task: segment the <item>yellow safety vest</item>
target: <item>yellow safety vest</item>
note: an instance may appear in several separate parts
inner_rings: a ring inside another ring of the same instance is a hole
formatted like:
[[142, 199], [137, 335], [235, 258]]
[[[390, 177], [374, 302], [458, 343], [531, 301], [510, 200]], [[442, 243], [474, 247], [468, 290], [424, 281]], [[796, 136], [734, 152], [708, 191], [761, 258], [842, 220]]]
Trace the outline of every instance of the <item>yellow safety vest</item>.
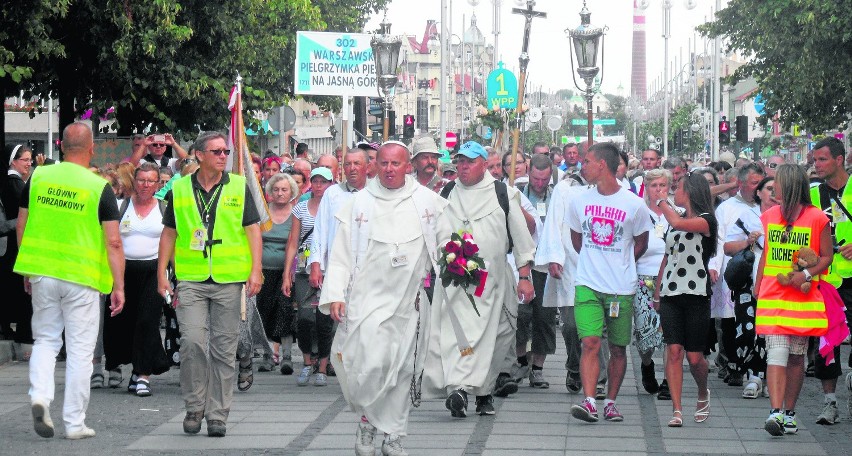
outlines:
[[[834, 240], [835, 244], [843, 240], [845, 244], [852, 243], [852, 222], [833, 200], [825, 204], [826, 208], [831, 208], [831, 211], [824, 211], [834, 225]], [[844, 278], [852, 277], [852, 261], [846, 259], [838, 253], [835, 253], [827, 274], [823, 276], [824, 280], [836, 287], [840, 286]], [[841, 202], [847, 210], [852, 211], [852, 192], [850, 182], [852, 182], [852, 177], [851, 175], [840, 198]], [[820, 187], [827, 184], [822, 184], [811, 188], [811, 199], [813, 204], [818, 208], [823, 209], [823, 206], [820, 195]]]
[[14, 268], [15, 273], [27, 276], [46, 276], [94, 288], [103, 294], [112, 291], [113, 279], [108, 262], [104, 234], [98, 215], [100, 200], [107, 181], [84, 167], [72, 163], [64, 162], [37, 168], [30, 181], [28, 216], [20, 249]]
[[211, 278], [218, 283], [246, 282], [250, 274], [252, 259], [247, 237], [242, 222], [245, 203], [245, 177], [229, 174], [229, 182], [221, 185], [215, 207], [215, 220], [212, 233], [207, 233], [206, 239], [201, 239], [205, 246], [203, 251], [192, 248], [193, 240], [206, 231], [199, 210], [195, 192], [192, 185], [192, 177], [182, 178], [175, 181], [172, 188], [177, 237], [175, 244], [175, 272], [178, 280], [200, 282]]

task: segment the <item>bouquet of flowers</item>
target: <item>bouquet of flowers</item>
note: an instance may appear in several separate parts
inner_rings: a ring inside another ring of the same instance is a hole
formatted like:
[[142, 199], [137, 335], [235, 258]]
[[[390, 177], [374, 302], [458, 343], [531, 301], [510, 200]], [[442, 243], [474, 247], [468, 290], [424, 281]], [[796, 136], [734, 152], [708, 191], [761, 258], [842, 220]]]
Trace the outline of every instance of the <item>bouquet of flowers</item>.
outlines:
[[[441, 248], [441, 253], [438, 263], [440, 269], [439, 276], [444, 287], [451, 285], [463, 288], [465, 293], [478, 316], [480, 315], [472, 296], [481, 297], [483, 292], [487, 276], [484, 260], [478, 255], [479, 248], [474, 241], [471, 233], [467, 231], [460, 231], [451, 235], [451, 239]], [[473, 296], [467, 291], [471, 286], [476, 287]]]

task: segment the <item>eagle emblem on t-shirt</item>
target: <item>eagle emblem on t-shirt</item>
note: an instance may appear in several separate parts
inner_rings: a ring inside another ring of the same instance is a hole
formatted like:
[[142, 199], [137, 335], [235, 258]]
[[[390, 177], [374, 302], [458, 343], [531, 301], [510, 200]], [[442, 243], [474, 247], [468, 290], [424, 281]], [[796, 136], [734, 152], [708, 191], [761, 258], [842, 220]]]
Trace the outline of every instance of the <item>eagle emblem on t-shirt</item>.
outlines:
[[614, 221], [601, 218], [592, 218], [591, 223], [591, 230], [592, 240], [599, 245], [611, 245], [613, 241], [615, 229], [614, 228]]

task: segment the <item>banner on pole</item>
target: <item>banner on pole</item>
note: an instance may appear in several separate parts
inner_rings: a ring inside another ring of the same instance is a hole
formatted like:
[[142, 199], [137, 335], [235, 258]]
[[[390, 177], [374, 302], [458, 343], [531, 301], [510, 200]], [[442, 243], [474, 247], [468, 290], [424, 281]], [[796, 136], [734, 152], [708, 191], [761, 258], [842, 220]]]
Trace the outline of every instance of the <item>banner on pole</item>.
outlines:
[[301, 95], [351, 96], [378, 96], [376, 81], [375, 67], [369, 34], [317, 32], [301, 32], [297, 33], [294, 79], [295, 93]]

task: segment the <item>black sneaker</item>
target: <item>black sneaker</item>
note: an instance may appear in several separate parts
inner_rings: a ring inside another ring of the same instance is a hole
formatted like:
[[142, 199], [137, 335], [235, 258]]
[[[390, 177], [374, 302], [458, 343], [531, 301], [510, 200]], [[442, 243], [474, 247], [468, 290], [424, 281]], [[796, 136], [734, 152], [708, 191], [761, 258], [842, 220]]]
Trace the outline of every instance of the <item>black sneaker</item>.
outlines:
[[657, 396], [657, 400], [671, 400], [671, 396], [667, 380], [664, 379], [660, 385]]
[[641, 380], [643, 388], [650, 394], [654, 394], [658, 392], [660, 388], [660, 386], [655, 376], [655, 365], [652, 360], [651, 363], [647, 365], [641, 365]]
[[466, 410], [468, 402], [466, 392], [460, 389], [459, 389], [452, 392], [445, 401], [446, 408], [451, 411], [451, 416], [462, 418], [466, 416]]
[[493, 404], [493, 398], [490, 394], [486, 396], [476, 396], [476, 413], [479, 415], [495, 415], [496, 413]]
[[570, 372], [566, 372], [566, 388], [570, 394], [575, 394], [581, 391], [582, 385], [581, 381], [578, 374], [573, 374]]
[[498, 397], [506, 397], [518, 391], [518, 384], [513, 380], [509, 374], [505, 373], [499, 374], [497, 379], [495, 388], [494, 395]]

